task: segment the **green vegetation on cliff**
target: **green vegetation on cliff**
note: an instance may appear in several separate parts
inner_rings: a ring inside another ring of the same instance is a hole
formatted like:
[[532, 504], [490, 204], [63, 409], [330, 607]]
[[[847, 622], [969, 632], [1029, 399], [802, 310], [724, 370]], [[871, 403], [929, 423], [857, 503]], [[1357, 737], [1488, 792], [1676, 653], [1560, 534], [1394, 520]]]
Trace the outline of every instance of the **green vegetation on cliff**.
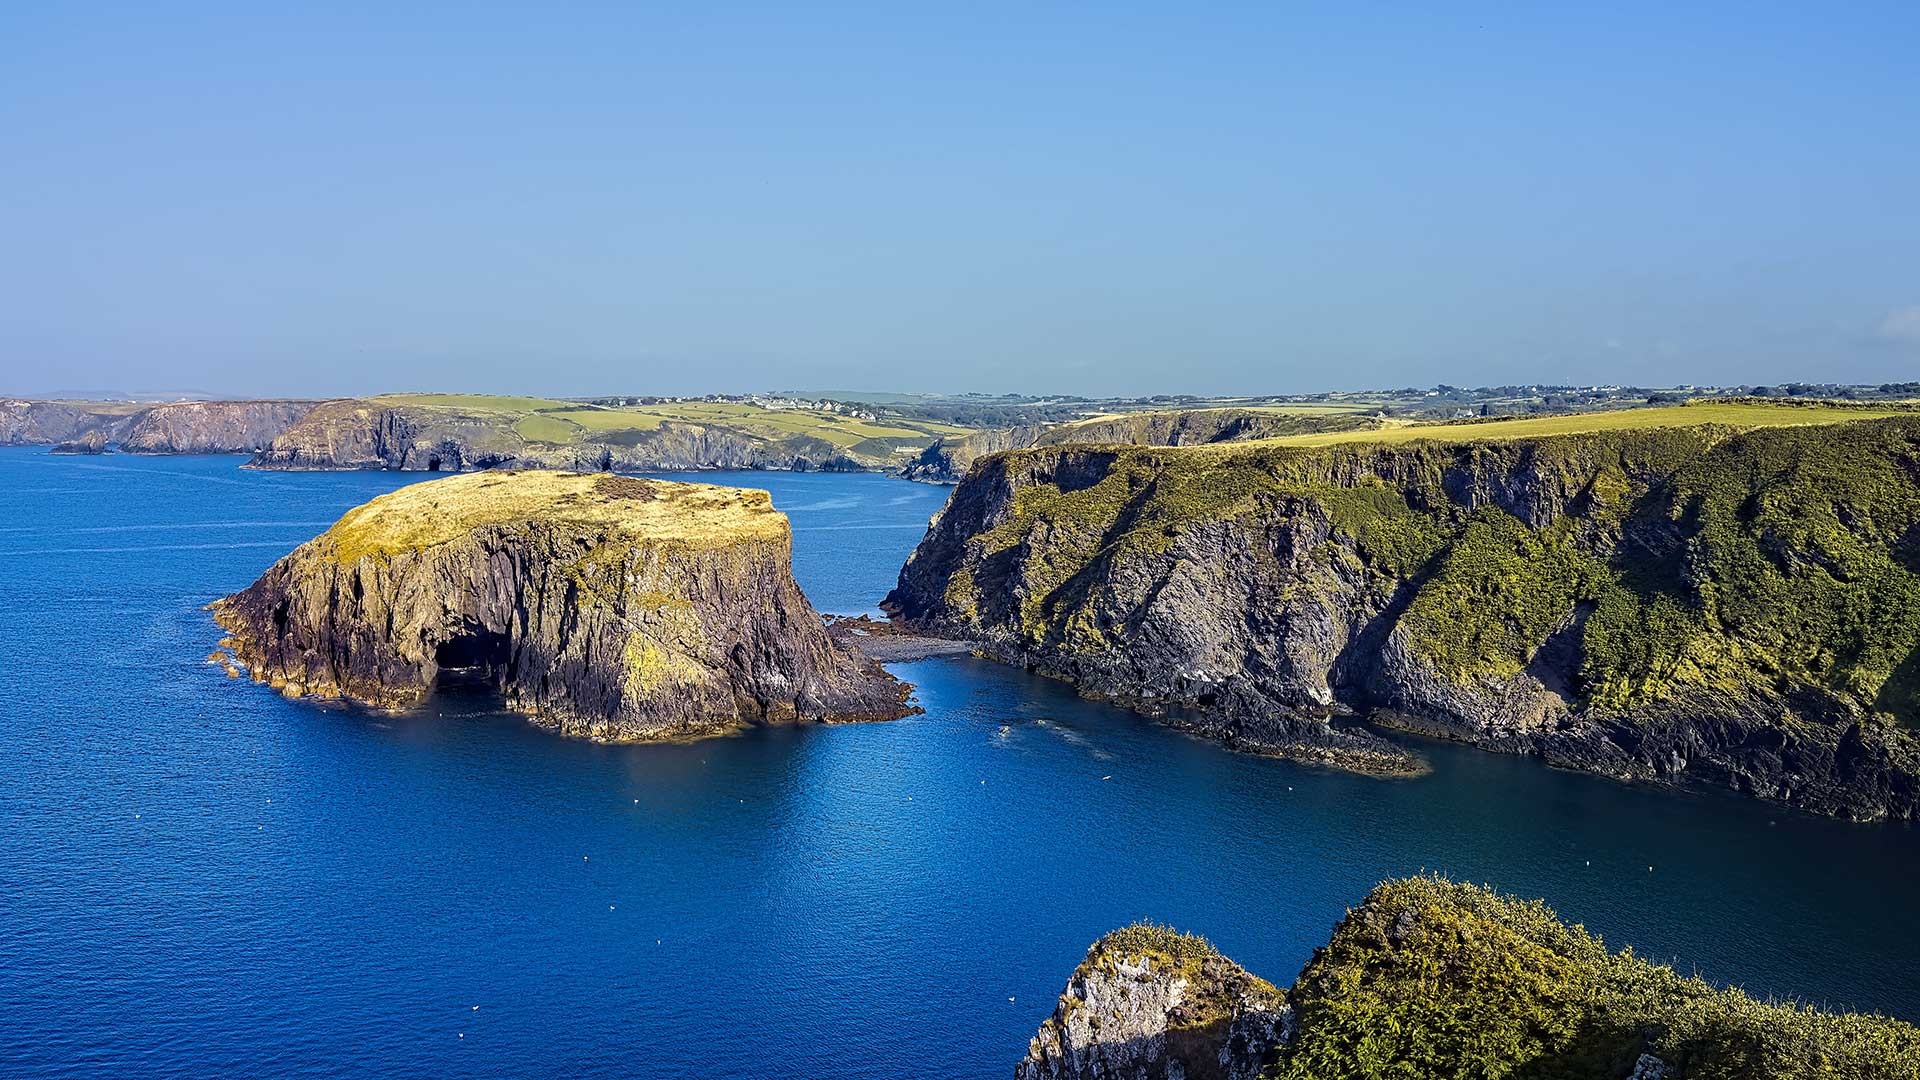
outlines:
[[[1742, 431], [1713, 426], [1619, 430], [1463, 446], [1433, 442], [1304, 450], [1267, 441], [1228, 448], [1116, 448], [1060, 466], [1059, 476], [1016, 487], [1010, 514], [978, 537], [980, 562], [1025, 544], [1019, 629], [1032, 642], [1071, 638], [1083, 608], [1098, 597], [1099, 581], [1076, 580], [1091, 567], [1160, 556], [1186, 531], [1277, 510], [1325, 518], [1330, 542], [1356, 555], [1364, 572], [1416, 586], [1403, 623], [1413, 643], [1443, 676], [1462, 684], [1517, 675], [1553, 631], [1580, 617], [1580, 694], [1614, 708], [1645, 702], [1684, 682], [1790, 681], [1848, 695], [1905, 718], [1913, 715], [1920, 624], [1920, 415], [1877, 419], [1867, 409], [1747, 405], [1649, 409], [1607, 417], [1741, 411], [1796, 422]], [[1537, 526], [1514, 516], [1523, 499], [1548, 508]], [[1805, 424], [1815, 415], [1851, 418], [1851, 423]]]
[[1641, 960], [1629, 951], [1614, 954], [1581, 927], [1562, 924], [1547, 907], [1432, 877], [1383, 883], [1339, 925], [1330, 943], [1316, 953], [1289, 994], [1298, 1029], [1273, 1076], [1280, 1080], [1356, 1080], [1376, 1078], [1614, 1080], [1631, 1072], [1643, 1053], [1658, 1057], [1676, 1080], [1804, 1080], [1808, 1078], [1920, 1078], [1920, 1029], [1881, 1017], [1824, 1012], [1791, 1003], [1764, 1003]]
[[[1222, 738], [1286, 748], [1278, 730], [1290, 709], [1381, 709], [1383, 719], [1629, 779], [1699, 776], [1719, 785], [1858, 818], [1920, 815], [1920, 459], [1920, 412], [1896, 408], [1738, 403], [1610, 413], [1603, 429], [1533, 437], [1359, 442], [1304, 448], [1279, 439], [1190, 447], [1059, 446], [996, 454], [978, 463], [904, 569], [891, 603], [909, 622], [986, 642], [989, 654], [1072, 679], [1087, 692], [1161, 712], [1213, 710]], [[1449, 432], [1486, 435], [1500, 424], [1459, 424]], [[1720, 423], [1735, 412], [1758, 426]]]

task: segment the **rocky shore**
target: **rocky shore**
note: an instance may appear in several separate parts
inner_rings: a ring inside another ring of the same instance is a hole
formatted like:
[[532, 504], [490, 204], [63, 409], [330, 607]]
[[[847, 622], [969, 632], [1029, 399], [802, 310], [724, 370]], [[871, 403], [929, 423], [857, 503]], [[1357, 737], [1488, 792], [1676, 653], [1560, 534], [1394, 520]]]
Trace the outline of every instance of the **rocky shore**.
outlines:
[[253, 586], [211, 605], [235, 659], [255, 678], [291, 696], [345, 697], [381, 707], [418, 704], [445, 677], [478, 681], [499, 691], [508, 705], [559, 733], [608, 740], [676, 738], [720, 733], [745, 724], [891, 719], [908, 713], [907, 688], [860, 653], [834, 640], [791, 578], [791, 530], [765, 492], [599, 475], [501, 470], [416, 484], [371, 500], [274, 565]]
[[1411, 755], [1360, 726], [1359, 717], [1628, 780], [1706, 783], [1850, 819], [1914, 818], [1920, 806], [1920, 419], [1901, 417], [1740, 431], [1710, 424], [1505, 440], [1360, 443], [1313, 449], [1259, 443], [1167, 449], [1059, 446], [994, 455], [977, 462], [908, 562], [887, 606], [915, 631], [970, 639], [984, 655], [1071, 680], [1087, 695], [1116, 701], [1242, 748], [1385, 773], [1419, 768]]

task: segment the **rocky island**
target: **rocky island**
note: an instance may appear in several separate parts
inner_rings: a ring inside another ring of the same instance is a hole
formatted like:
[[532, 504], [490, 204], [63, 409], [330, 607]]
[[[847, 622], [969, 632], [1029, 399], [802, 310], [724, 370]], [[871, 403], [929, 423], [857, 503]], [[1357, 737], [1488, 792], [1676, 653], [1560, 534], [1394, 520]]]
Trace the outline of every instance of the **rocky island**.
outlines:
[[888, 603], [913, 629], [974, 640], [986, 655], [1071, 680], [1085, 693], [1132, 706], [1239, 747], [1382, 772], [1414, 767], [1407, 752], [1342, 719], [1351, 715], [1629, 780], [1691, 780], [1854, 819], [1915, 818], [1920, 805], [1920, 416], [1908, 408], [1732, 402], [1548, 418], [1318, 434], [1186, 448], [1064, 445], [1004, 453], [977, 462], [908, 562]]
[[573, 473], [498, 470], [411, 485], [363, 504], [270, 568], [254, 585], [211, 606], [229, 636], [223, 643], [252, 676], [293, 696], [343, 697], [390, 708], [417, 704], [447, 675], [477, 680], [498, 690], [509, 706], [560, 733], [612, 741], [701, 736], [761, 722], [891, 719], [907, 714], [907, 689], [865, 656], [833, 640], [790, 575], [791, 528], [764, 491]]
[[1846, 1080], [1920, 1079], [1920, 1028], [1879, 1016], [1831, 1013], [1795, 1004], [1769, 1004], [1609, 949], [1579, 926], [1566, 926], [1547, 907], [1434, 877], [1384, 882], [1347, 916], [1285, 991], [1241, 969], [1201, 938], [1145, 923], [1113, 932], [1093, 945], [1015, 1070], [1016, 1080], [1359, 1080], [1380, 1077], [1550, 1077], [1568, 1080], [1793, 1080], [1815, 1076]]

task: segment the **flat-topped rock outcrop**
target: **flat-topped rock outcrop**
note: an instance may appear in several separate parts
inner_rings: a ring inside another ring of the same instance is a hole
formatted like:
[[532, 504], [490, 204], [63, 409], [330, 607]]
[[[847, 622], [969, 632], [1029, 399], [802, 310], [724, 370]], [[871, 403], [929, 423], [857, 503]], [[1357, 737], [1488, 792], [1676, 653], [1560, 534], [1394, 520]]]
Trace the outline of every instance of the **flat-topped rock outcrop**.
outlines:
[[292, 696], [342, 697], [382, 706], [416, 705], [448, 674], [496, 687], [509, 706], [562, 733], [617, 741], [696, 736], [756, 723], [888, 719], [907, 714], [907, 687], [831, 636], [790, 575], [791, 529], [764, 491], [578, 473], [491, 471], [416, 484], [373, 499], [274, 565], [253, 586], [211, 605], [233, 651], [254, 677]]

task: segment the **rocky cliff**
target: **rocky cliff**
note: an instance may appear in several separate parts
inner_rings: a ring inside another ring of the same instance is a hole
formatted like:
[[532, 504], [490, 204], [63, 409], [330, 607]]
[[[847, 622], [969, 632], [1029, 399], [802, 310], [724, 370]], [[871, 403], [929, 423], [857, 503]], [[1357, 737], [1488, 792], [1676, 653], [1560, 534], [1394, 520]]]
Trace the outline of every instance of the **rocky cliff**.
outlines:
[[137, 414], [119, 440], [121, 451], [148, 454], [206, 454], [251, 453], [266, 447], [316, 406], [314, 401], [261, 400], [257, 401], [203, 401], [160, 404]]
[[715, 424], [662, 421], [651, 427], [582, 432], [559, 443], [528, 436], [525, 415], [487, 408], [394, 399], [340, 399], [322, 404], [255, 456], [249, 467], [292, 470], [378, 469], [455, 472], [505, 467], [591, 471], [664, 471], [712, 469], [861, 470], [878, 467], [879, 461], [859, 458], [823, 439], [796, 433], [777, 438]]
[[1392, 768], [1397, 750], [1340, 719], [1347, 713], [1631, 780], [1695, 780], [1854, 819], [1914, 818], [1920, 806], [1920, 493], [1920, 417], [1738, 431], [1706, 425], [1475, 442], [1359, 442], [1314, 449], [1269, 444], [1160, 450], [1064, 446], [984, 458], [956, 492], [904, 569], [888, 604], [919, 630], [978, 639], [988, 655], [1073, 680], [1088, 695], [1111, 698], [1239, 746], [1339, 764]]
[[374, 499], [274, 565], [254, 585], [213, 605], [216, 619], [231, 635], [224, 643], [252, 675], [292, 696], [344, 697], [387, 707], [419, 703], [444, 675], [480, 681], [497, 689], [511, 707], [564, 734], [619, 740], [693, 736], [769, 721], [887, 719], [905, 715], [907, 689], [853, 649], [834, 643], [790, 575], [790, 528], [765, 492], [597, 475], [499, 471], [416, 484]]
[[57, 401], [21, 399], [0, 399], [0, 445], [52, 445], [66, 443], [78, 445], [87, 443], [95, 432], [101, 432], [101, 442], [117, 440], [144, 407], [122, 402]]
[[65, 452], [99, 453], [115, 442], [123, 451], [153, 454], [203, 454], [251, 452], [266, 446], [314, 407], [311, 401], [201, 401], [160, 403], [35, 401], [20, 399], [0, 401], [0, 445], [58, 445]]
[[1378, 419], [1357, 415], [1313, 415], [1260, 410], [1223, 408], [1211, 409], [1151, 411], [1098, 417], [1065, 423], [984, 430], [937, 441], [901, 470], [906, 479], [935, 483], [958, 483], [979, 457], [1003, 451], [1049, 445], [1108, 444], [1179, 446], [1238, 441], [1302, 433], [1359, 430], [1378, 426]]
[[1119, 930], [1094, 944], [1016, 1069], [1017, 1080], [1155, 1080], [1270, 1077], [1274, 1080], [1531, 1077], [1565, 1080], [1792, 1080], [1816, 1076], [1842, 1080], [1915, 1080], [1920, 1077], [1920, 1029], [1891, 1019], [1758, 1002], [1622, 953], [1614, 954], [1579, 927], [1562, 924], [1547, 908], [1431, 877], [1384, 883], [1352, 910], [1285, 993], [1242, 970], [1201, 939], [1148, 925]]

